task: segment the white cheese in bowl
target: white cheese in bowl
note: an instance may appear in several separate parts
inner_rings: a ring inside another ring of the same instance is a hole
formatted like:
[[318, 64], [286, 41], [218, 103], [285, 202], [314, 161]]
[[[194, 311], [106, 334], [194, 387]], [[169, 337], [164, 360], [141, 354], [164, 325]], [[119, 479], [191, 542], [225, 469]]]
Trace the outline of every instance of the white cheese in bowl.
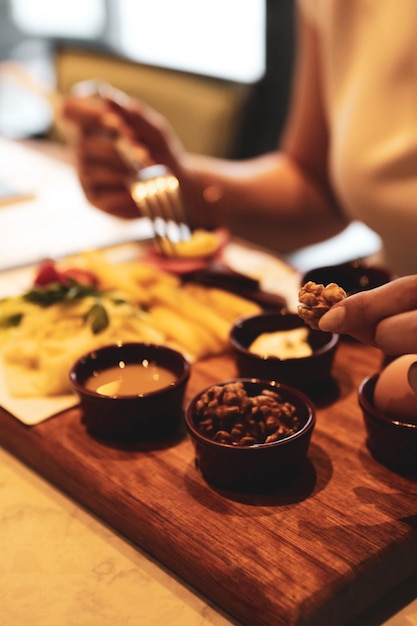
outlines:
[[258, 355], [264, 358], [269, 357], [277, 357], [282, 359], [306, 357], [312, 355], [312, 348], [308, 341], [308, 336], [309, 332], [307, 328], [302, 327], [290, 330], [265, 333], [258, 336], [249, 347], [249, 351]]

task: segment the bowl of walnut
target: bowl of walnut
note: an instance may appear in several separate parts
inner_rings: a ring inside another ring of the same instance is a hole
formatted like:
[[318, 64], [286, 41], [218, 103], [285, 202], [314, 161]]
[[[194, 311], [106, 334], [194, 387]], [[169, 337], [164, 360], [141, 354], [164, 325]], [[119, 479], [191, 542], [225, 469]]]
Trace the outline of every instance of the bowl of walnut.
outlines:
[[274, 491], [286, 486], [298, 477], [305, 466], [311, 437], [316, 421], [315, 407], [311, 400], [297, 389], [280, 383], [255, 379], [238, 378], [212, 385], [198, 393], [186, 407], [185, 422], [194, 446], [196, 466], [208, 484], [224, 489], [239, 492], [263, 493]]
[[232, 352], [235, 356], [239, 377], [254, 377], [281, 382], [310, 393], [318, 387], [323, 388], [330, 379], [334, 358], [339, 342], [339, 335], [311, 328], [297, 313], [282, 311], [265, 311], [265, 312], [237, 320], [232, 327], [229, 337]]

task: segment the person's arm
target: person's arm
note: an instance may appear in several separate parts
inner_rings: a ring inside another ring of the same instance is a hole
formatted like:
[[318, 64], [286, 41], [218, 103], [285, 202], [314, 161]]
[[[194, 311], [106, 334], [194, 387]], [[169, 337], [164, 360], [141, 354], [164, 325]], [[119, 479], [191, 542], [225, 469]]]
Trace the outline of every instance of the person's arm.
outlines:
[[347, 225], [335, 203], [328, 178], [328, 130], [323, 111], [318, 43], [315, 32], [308, 24], [299, 21], [298, 52], [288, 121], [280, 149], [265, 155], [242, 161], [233, 161], [187, 154], [167, 121], [144, 104], [124, 98], [107, 99], [107, 112], [101, 116], [88, 108], [88, 102], [69, 98], [64, 111], [67, 117], [75, 121], [81, 130], [78, 146], [78, 171], [85, 191], [91, 202], [103, 210], [127, 217], [138, 215], [123, 186], [126, 174], [104, 133], [97, 133], [97, 129], [104, 129], [109, 111], [114, 115], [120, 130], [131, 140], [147, 150], [150, 161], [167, 164], [179, 178], [188, 214], [193, 226], [215, 227], [228, 226], [233, 234], [242, 236], [278, 252], [286, 252], [327, 238], [339, 232]]
[[286, 251], [322, 240], [339, 232], [346, 226], [346, 219], [341, 215], [333, 197], [328, 177], [328, 130], [323, 110], [319, 56], [320, 52], [315, 31], [300, 19], [296, 67], [294, 75], [292, 99], [289, 108], [289, 114], [280, 149], [272, 153], [241, 162], [222, 161], [191, 155], [186, 156], [187, 171], [194, 174], [202, 187], [220, 196], [207, 210], [214, 223], [226, 223], [233, 232], [247, 236], [275, 250]]
[[342, 334], [349, 334], [364, 343], [376, 346], [388, 354], [398, 354], [417, 353], [417, 274], [400, 278], [377, 288], [355, 294], [336, 304], [320, 319], [319, 326], [321, 330], [334, 332]]

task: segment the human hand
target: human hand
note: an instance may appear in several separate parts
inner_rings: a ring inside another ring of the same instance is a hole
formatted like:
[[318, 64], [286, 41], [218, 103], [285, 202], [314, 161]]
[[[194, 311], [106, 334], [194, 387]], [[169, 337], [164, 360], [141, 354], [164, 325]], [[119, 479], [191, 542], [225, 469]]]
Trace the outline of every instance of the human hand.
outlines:
[[90, 202], [102, 211], [124, 218], [134, 218], [138, 216], [138, 211], [131, 198], [126, 184], [129, 173], [129, 168], [119, 154], [115, 146], [115, 139], [120, 130], [120, 121], [110, 111], [106, 104], [97, 97], [83, 97], [71, 95], [64, 100], [62, 113], [64, 118], [73, 124], [72, 142], [74, 150], [75, 164], [80, 183], [87, 198]]
[[348, 334], [364, 343], [378, 347], [385, 353], [391, 355], [413, 353], [417, 353], [417, 274], [400, 278], [374, 289], [355, 294], [336, 304], [320, 319], [319, 326], [321, 330], [335, 332], [341, 334]]
[[166, 164], [187, 188], [186, 174], [180, 162], [184, 151], [178, 139], [164, 118], [148, 107], [113, 89], [107, 89], [104, 97], [70, 95], [64, 102], [63, 115], [74, 124], [77, 130], [74, 143], [77, 173], [84, 191], [90, 202], [102, 210], [120, 217], [130, 218], [138, 216], [138, 211], [129, 194], [127, 184], [132, 175], [131, 165], [126, 162], [117, 149], [116, 140], [121, 137], [127, 141], [139, 167], [146, 167], [154, 163]]

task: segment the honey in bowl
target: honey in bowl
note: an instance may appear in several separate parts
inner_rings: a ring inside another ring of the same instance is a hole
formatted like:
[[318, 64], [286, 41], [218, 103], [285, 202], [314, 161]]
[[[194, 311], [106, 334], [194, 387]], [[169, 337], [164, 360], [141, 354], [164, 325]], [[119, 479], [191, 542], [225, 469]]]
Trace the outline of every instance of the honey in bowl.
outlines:
[[101, 371], [96, 372], [86, 381], [85, 385], [88, 390], [111, 397], [126, 396], [140, 396], [157, 391], [175, 384], [176, 379], [175, 375], [169, 370], [145, 359], [140, 363], [127, 363], [120, 361], [117, 366], [113, 366]]
[[183, 414], [183, 404], [186, 388], [190, 375], [190, 363], [182, 353], [166, 346], [140, 342], [132, 342], [105, 346], [87, 353], [75, 362], [70, 371], [70, 378], [74, 390], [80, 398], [81, 420], [87, 431], [93, 437], [106, 440], [131, 443], [136, 442], [167, 441], [180, 433]]

